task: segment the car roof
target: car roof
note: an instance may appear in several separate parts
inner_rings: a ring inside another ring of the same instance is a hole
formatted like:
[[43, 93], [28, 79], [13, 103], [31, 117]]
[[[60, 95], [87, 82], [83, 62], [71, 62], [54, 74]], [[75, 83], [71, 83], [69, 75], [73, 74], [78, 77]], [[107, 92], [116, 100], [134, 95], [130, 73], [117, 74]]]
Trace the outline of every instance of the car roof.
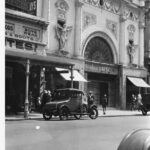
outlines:
[[72, 88], [66, 88], [62, 89], [58, 89], [55, 91], [74, 91], [83, 92], [83, 91], [78, 89]]

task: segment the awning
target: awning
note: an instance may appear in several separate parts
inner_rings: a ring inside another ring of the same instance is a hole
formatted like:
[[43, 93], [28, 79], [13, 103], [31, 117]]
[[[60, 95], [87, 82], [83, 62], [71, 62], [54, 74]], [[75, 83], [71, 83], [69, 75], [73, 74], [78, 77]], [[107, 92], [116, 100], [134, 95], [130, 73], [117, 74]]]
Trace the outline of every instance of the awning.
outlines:
[[[62, 71], [69, 71], [66, 73], [60, 73], [61, 76], [66, 80], [70, 81], [71, 80], [70, 76], [71, 78], [71, 74], [70, 70], [62, 68], [56, 68], [56, 70], [61, 72]], [[73, 81], [76, 81], [87, 82], [87, 81], [77, 70], [73, 70], [73, 78], [74, 76]]]
[[150, 85], [149, 85], [141, 78], [128, 77], [128, 78], [135, 86], [140, 87], [150, 88]]

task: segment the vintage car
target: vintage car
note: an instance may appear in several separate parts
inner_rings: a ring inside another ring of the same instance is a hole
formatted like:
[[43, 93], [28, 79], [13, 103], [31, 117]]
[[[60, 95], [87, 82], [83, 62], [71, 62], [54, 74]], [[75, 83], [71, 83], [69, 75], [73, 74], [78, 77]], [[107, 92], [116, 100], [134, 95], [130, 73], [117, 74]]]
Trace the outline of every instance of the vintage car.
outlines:
[[60, 89], [56, 90], [53, 94], [52, 101], [47, 103], [46, 104], [43, 109], [43, 117], [45, 120], [49, 120], [53, 117], [51, 116], [59, 116], [60, 120], [66, 120], [69, 116], [73, 116], [77, 119], [80, 119], [82, 115], [87, 115], [92, 119], [96, 119], [98, 116], [98, 111], [96, 105], [94, 105], [88, 106], [87, 102], [87, 98], [85, 95], [83, 91], [77, 89], [71, 88], [67, 88], [65, 89]]
[[150, 150], [150, 129], [138, 129], [126, 134], [119, 145], [117, 150]]
[[142, 113], [143, 115], [147, 115], [147, 112], [150, 111], [150, 94], [146, 93], [148, 94], [143, 94], [143, 100], [142, 98], [143, 104], [143, 109]]

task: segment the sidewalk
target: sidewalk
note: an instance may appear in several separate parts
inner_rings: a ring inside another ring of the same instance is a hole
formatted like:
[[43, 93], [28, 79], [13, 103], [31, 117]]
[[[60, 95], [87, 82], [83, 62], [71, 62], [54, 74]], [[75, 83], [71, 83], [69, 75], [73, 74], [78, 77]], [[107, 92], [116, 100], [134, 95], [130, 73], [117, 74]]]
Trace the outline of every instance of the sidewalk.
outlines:
[[[119, 110], [111, 109], [113, 110], [109, 109], [107, 110], [105, 115], [103, 115], [102, 109], [97, 110], [99, 111], [99, 117], [113, 117], [128, 116], [143, 116], [141, 110], [140, 112], [138, 111], [120, 110]], [[11, 115], [5, 116], [5, 121], [22, 120], [26, 120], [24, 117], [24, 113], [21, 113], [17, 115]], [[32, 119], [30, 120], [39, 119], [43, 119], [43, 118], [42, 114], [34, 112], [33, 112], [29, 114], [29, 120]]]

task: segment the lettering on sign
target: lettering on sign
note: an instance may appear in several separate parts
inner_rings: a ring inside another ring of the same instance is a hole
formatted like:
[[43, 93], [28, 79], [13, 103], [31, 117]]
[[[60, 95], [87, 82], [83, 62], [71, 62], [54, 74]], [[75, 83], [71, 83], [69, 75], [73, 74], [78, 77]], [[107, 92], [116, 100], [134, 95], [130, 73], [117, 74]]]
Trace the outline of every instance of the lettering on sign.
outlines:
[[6, 23], [5, 26], [5, 35], [12, 38], [15, 37], [13, 38], [17, 38], [21, 40], [21, 39], [24, 40], [33, 41], [40, 42], [40, 30], [25, 26], [24, 26], [17, 24]]
[[112, 74], [117, 75], [118, 73], [118, 69], [114, 67], [110, 66], [100, 66], [95, 64], [95, 65], [86, 64], [86, 70], [99, 73]]
[[39, 39], [40, 37], [39, 30], [34, 29], [27, 27], [23, 27], [24, 29], [23, 33], [25, 36], [29, 36], [35, 38], [35, 39]]
[[14, 24], [8, 23], [6, 23], [5, 26], [5, 34], [11, 36], [13, 36], [15, 29], [15, 28]]

